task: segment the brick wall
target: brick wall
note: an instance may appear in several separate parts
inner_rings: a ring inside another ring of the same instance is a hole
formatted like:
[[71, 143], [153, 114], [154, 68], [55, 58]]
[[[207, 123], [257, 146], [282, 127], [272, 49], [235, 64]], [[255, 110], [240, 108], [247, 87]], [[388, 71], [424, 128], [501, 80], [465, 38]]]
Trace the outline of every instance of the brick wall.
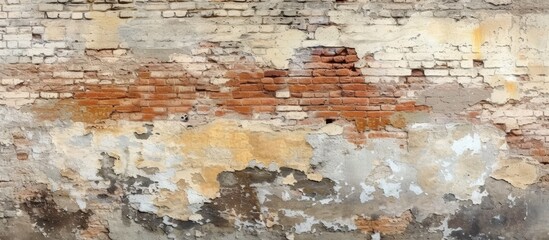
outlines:
[[9, 229], [0, 225], [0, 239], [75, 238], [87, 239], [228, 238], [341, 238], [388, 237], [396, 239], [451, 238], [544, 238], [547, 227], [544, 188], [549, 175], [549, 112], [548, 19], [549, 2], [530, 0], [454, 0], [303, 1], [67, 0], [0, 0], [0, 201], [0, 218]]

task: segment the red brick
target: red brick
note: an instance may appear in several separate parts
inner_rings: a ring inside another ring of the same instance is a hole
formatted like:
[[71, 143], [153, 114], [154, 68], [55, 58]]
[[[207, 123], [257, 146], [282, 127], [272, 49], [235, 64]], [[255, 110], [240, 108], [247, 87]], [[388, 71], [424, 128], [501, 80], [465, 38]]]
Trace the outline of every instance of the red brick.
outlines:
[[145, 100], [141, 101], [141, 105], [147, 107], [169, 107], [188, 106], [192, 106], [194, 102], [195, 101], [186, 100], [172, 99], [170, 100]]
[[273, 92], [275, 92], [283, 88], [283, 86], [282, 85], [270, 84], [266, 84], [268, 85], [263, 85], [263, 89], [266, 91]]
[[262, 98], [261, 100], [261, 104], [264, 105], [276, 105], [277, 103], [277, 99], [271, 98]]
[[[340, 80], [341, 83], [365, 83], [365, 81], [364, 77], [341, 77]], [[373, 90], [373, 87], [372, 88]]]
[[167, 112], [167, 109], [163, 107], [143, 107], [141, 112], [146, 113], [163, 113]]
[[283, 84], [287, 83], [288, 79], [292, 79], [291, 78], [279, 77], [275, 78], [274, 77], [273, 82], [276, 84]]
[[395, 106], [393, 105], [382, 105], [380, 106], [382, 111], [393, 111], [395, 110]]
[[141, 114], [141, 119], [139, 120], [146, 121], [151, 121], [155, 119], [156, 115], [157, 114], [151, 113], [145, 113]]
[[159, 86], [167, 85], [166, 80], [167, 79], [150, 79], [150, 82], [149, 83], [154, 85]]
[[151, 86], [148, 85], [144, 86], [130, 86], [129, 88], [129, 92], [154, 92], [155, 90], [155, 86]]
[[371, 87], [365, 84], [344, 84], [340, 87], [344, 90], [361, 91], [367, 91], [371, 89]]
[[334, 105], [340, 105], [342, 104], [342, 100], [339, 98], [333, 98], [329, 99], [329, 104]]
[[345, 62], [346, 57], [344, 56], [335, 56], [334, 58], [333, 56], [333, 61], [338, 63], [343, 62]]
[[137, 106], [117, 106], [115, 109], [115, 111], [125, 113], [140, 112], [141, 110], [141, 108]]
[[185, 99], [196, 99], [197, 95], [196, 93], [179, 93], [181, 94], [177, 94], [178, 98]]
[[415, 106], [414, 103], [402, 103], [404, 104], [399, 104], [395, 106], [395, 110], [398, 111], [413, 111], [415, 110]]
[[314, 92], [304, 92], [303, 94], [302, 92], [302, 97], [305, 98], [314, 98], [315, 96]]
[[321, 47], [317, 48], [313, 48], [310, 53], [312, 55], [319, 55], [323, 54], [323, 48], [319, 48]]
[[329, 92], [315, 92], [314, 95], [314, 97], [319, 98], [329, 98]]
[[233, 93], [233, 98], [237, 99], [252, 98], [270, 97], [269, 95], [263, 92], [259, 91], [236, 91], [234, 92]]
[[327, 103], [328, 101], [328, 99], [318, 98], [312, 98], [310, 99], [301, 99], [300, 101], [300, 105], [323, 105]]
[[313, 83], [316, 84], [335, 84], [339, 82], [339, 78], [335, 77], [314, 77], [312, 80]]
[[225, 105], [230, 106], [238, 106], [242, 105], [242, 100], [231, 99], [227, 99], [225, 102]]
[[107, 92], [126, 92], [128, 91], [128, 87], [124, 86], [101, 86], [100, 91]]
[[353, 106], [331, 106], [331, 109], [335, 111], [354, 111], [355, 109], [355, 107]]
[[232, 98], [232, 93], [228, 92], [229, 93], [225, 93], [211, 92], [213, 93], [209, 93], [209, 98], [214, 99], [228, 99]]
[[274, 79], [272, 78], [262, 78], [261, 81], [261, 83], [268, 84], [272, 84], [274, 83]]
[[297, 80], [296, 84], [311, 84], [313, 80], [311, 79], [313, 78], [305, 77], [294, 77], [296, 78], [291, 78]]
[[322, 49], [322, 55], [327, 56], [333, 56], [337, 54], [336, 49], [334, 48], [326, 48]]
[[75, 93], [75, 98], [84, 98], [101, 99], [105, 99], [122, 98], [127, 96], [127, 94], [123, 92], [84, 92], [80, 93]]
[[123, 100], [121, 99], [108, 99], [104, 100], [100, 100], [96, 103], [99, 105], [121, 105], [121, 104]]
[[346, 91], [341, 91], [342, 98], [343, 97], [355, 97], [355, 91], [345, 90]]
[[78, 105], [83, 106], [91, 106], [98, 105], [98, 101], [100, 100], [94, 99], [79, 99], [78, 101]]
[[189, 112], [192, 108], [193, 107], [187, 106], [185, 107], [168, 107], [167, 110], [169, 113], [185, 113]]
[[252, 109], [253, 112], [270, 113], [274, 113], [276, 110], [274, 106], [253, 106]]
[[355, 91], [355, 96], [360, 97], [379, 97], [380, 95], [380, 93], [376, 91]]
[[332, 68], [332, 64], [326, 63], [321, 63], [315, 62], [313, 63], [306, 63], [304, 67], [307, 69], [328, 69]]
[[352, 73], [352, 71], [348, 69], [340, 69], [336, 70], [336, 75], [339, 76], [350, 76]]
[[346, 118], [363, 118], [367, 116], [367, 112], [357, 111], [345, 111], [341, 113], [342, 116]]
[[245, 85], [241, 85], [239, 89], [241, 91], [261, 91], [263, 90], [263, 86], [261, 84], [257, 84], [249, 85], [251, 84], [247, 84]]
[[142, 71], [138, 72], [138, 78], [143, 78], [141, 79], [150, 78], [151, 74], [150, 72], [140, 72]]
[[241, 81], [244, 80], [260, 79], [264, 77], [264, 74], [261, 72], [241, 72], [238, 76], [238, 77]]
[[175, 92], [172, 86], [156, 86], [155, 91], [157, 93], [173, 93]]
[[326, 105], [310, 105], [306, 106], [302, 106], [304, 111], [310, 112], [325, 111], [331, 111], [330, 106]]
[[335, 84], [321, 84], [317, 86], [321, 87], [318, 89], [323, 92], [327, 92], [331, 91], [340, 90], [340, 89], [339, 85]]
[[339, 112], [333, 111], [319, 111], [314, 113], [314, 116], [320, 118], [335, 118], [339, 117]]
[[395, 113], [391, 111], [371, 111], [366, 113], [368, 117], [376, 118], [389, 117]]
[[261, 105], [261, 99], [255, 98], [248, 98], [246, 99], [242, 99], [241, 101], [243, 106], [244, 105], [254, 105], [256, 106]]
[[355, 109], [359, 111], [380, 111], [381, 109], [381, 107], [379, 106], [355, 106]]
[[340, 91], [330, 91], [329, 93], [329, 97], [333, 97], [332, 98], [336, 97], [340, 97], [342, 96], [342, 92]]
[[195, 92], [196, 90], [194, 86], [173, 86], [173, 92], [178, 93], [188, 93]]
[[370, 103], [373, 104], [396, 104], [397, 100], [394, 98], [370, 98]]
[[241, 114], [251, 114], [252, 112], [252, 107], [248, 106], [235, 106], [230, 108], [232, 109], [232, 110]]
[[306, 91], [307, 91], [308, 87], [305, 85], [293, 85], [289, 86], [289, 92], [300, 93]]
[[236, 71], [230, 70], [231, 71], [227, 71], [225, 74], [225, 77], [228, 78], [234, 78], [238, 77], [239, 73], [240, 72]]
[[288, 76], [288, 72], [283, 70], [268, 70], [264, 71], [264, 76], [267, 77], [283, 77]]
[[341, 98], [342, 102], [342, 104], [347, 105], [345, 104], [354, 105], [368, 105], [369, 103], [369, 99], [365, 98]]
[[133, 93], [132, 96], [134, 96], [134, 94], [137, 94], [142, 99], [156, 99], [160, 100], [165, 99], [173, 99], [177, 98], [177, 94], [173, 93], [137, 93]]
[[357, 61], [360, 59], [356, 56], [358, 55], [347, 55], [345, 58], [345, 62], [350, 63], [352, 63]]

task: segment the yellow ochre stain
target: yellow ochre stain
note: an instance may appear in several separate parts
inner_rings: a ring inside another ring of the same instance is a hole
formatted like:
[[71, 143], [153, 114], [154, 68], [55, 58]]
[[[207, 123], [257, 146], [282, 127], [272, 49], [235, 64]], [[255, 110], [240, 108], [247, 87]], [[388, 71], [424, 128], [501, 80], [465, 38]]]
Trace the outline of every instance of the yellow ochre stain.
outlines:
[[518, 99], [519, 92], [518, 87], [518, 83], [516, 82], [506, 81], [504, 84], [505, 91], [510, 99]]
[[481, 48], [485, 40], [485, 38], [483, 32], [482, 26], [478, 26], [480, 27], [474, 29], [472, 33], [472, 50], [475, 55], [474, 58], [475, 60], [479, 60], [483, 58], [482, 57]]

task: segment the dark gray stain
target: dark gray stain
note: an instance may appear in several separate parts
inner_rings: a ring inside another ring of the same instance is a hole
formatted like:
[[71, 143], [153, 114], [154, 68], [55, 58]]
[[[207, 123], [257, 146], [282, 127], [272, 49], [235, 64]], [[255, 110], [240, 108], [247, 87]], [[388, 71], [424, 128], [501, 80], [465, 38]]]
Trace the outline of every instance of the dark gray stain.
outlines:
[[153, 134], [153, 130], [154, 126], [153, 124], [144, 124], [143, 127], [145, 127], [147, 130], [148, 131], [144, 133], [140, 133], [134, 132], [134, 136], [138, 139], [142, 140], [146, 140]]
[[49, 191], [45, 190], [41, 190], [31, 197], [25, 200], [22, 204], [22, 208], [30, 217], [33, 223], [44, 233], [51, 239], [67, 239], [67, 236], [72, 236], [75, 229], [88, 229], [88, 218], [93, 214], [90, 212], [85, 212], [81, 210], [74, 212], [67, 211], [57, 205]]

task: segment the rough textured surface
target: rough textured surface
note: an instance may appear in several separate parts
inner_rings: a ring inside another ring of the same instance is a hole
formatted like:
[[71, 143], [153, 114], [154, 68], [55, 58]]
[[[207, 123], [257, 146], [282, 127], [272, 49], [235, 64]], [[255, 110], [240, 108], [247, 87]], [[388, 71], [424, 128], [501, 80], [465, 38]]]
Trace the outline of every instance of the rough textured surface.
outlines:
[[426, 239], [546, 239], [548, 235], [549, 137], [548, 80], [549, 1], [536, 0], [334, 0], [273, 1], [91, 0], [0, 0], [0, 239]]

